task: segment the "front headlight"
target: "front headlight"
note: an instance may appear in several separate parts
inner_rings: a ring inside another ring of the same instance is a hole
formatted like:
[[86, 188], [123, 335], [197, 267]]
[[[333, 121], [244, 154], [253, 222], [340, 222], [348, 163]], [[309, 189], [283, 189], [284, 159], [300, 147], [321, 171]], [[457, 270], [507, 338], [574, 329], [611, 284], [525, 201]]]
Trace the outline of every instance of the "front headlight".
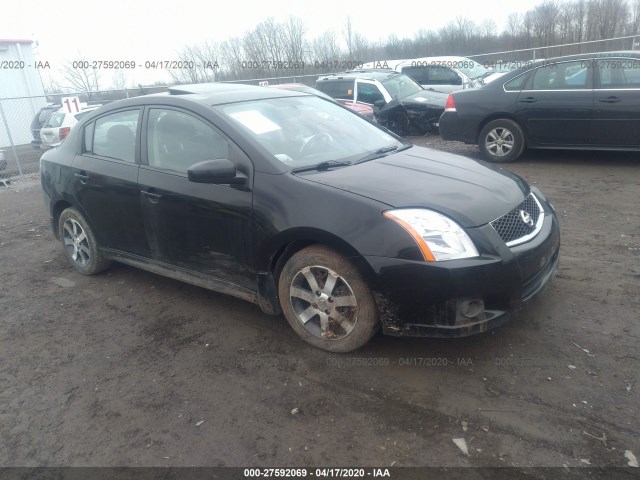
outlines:
[[437, 212], [425, 209], [399, 209], [384, 212], [384, 216], [394, 221], [404, 228], [413, 238], [427, 261], [437, 261], [475, 257], [479, 256], [477, 249], [465, 231], [455, 222], [449, 218]]

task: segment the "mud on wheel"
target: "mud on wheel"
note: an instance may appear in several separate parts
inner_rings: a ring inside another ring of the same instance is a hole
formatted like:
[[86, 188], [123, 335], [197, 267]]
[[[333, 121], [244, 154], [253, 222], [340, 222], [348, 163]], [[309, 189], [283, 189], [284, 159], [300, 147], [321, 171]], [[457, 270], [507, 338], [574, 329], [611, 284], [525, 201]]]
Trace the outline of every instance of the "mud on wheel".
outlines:
[[310, 246], [294, 254], [284, 266], [279, 279], [279, 298], [285, 317], [293, 329], [307, 342], [319, 348], [334, 352], [348, 352], [356, 349], [365, 344], [375, 333], [379, 326], [378, 314], [371, 292], [355, 266], [348, 260], [327, 247], [319, 246]]

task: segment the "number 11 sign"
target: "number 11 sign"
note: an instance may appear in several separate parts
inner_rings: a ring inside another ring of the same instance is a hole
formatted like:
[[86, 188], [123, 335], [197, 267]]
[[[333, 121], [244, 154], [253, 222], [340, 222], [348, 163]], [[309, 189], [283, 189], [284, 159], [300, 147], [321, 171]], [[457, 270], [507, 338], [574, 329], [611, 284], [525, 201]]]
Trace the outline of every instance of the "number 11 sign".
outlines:
[[73, 114], [80, 112], [80, 102], [78, 97], [65, 97], [61, 99], [62, 103], [62, 106], [65, 112]]

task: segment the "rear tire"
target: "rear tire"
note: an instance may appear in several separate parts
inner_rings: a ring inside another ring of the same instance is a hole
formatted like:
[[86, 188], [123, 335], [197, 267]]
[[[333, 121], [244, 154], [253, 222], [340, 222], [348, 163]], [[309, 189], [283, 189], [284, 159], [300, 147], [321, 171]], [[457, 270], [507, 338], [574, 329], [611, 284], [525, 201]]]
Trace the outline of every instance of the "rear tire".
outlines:
[[331, 352], [350, 352], [366, 344], [378, 329], [380, 324], [377, 309], [371, 292], [355, 266], [347, 259], [325, 246], [309, 246], [294, 254], [285, 265], [280, 275], [278, 286], [279, 298], [284, 315], [292, 328], [303, 340], [318, 348]]
[[104, 258], [100, 252], [95, 236], [88, 224], [80, 212], [74, 208], [71, 207], [64, 210], [59, 217], [58, 226], [59, 235], [68, 260], [76, 269], [79, 272], [85, 275], [91, 275], [99, 273], [108, 268], [112, 262]]
[[488, 161], [496, 163], [506, 163], [514, 161], [521, 155], [525, 148], [525, 144], [523, 131], [517, 123], [508, 119], [499, 119], [487, 123], [481, 131], [478, 140], [479, 149], [482, 154]]

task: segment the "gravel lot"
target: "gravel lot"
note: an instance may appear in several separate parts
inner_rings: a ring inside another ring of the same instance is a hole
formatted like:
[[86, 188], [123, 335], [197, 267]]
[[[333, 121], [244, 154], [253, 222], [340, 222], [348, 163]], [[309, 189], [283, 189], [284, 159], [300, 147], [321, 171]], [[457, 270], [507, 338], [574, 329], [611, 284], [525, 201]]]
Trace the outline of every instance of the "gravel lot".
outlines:
[[[83, 277], [67, 264], [59, 244], [54, 242], [38, 183], [21, 182], [0, 188], [0, 262], [0, 465], [5, 466], [485, 466], [627, 466], [627, 449], [640, 459], [640, 322], [640, 160], [637, 153], [529, 152], [509, 168], [543, 190], [553, 201], [561, 219], [562, 239], [560, 270], [550, 289], [520, 318], [490, 333], [465, 339], [399, 339], [378, 335], [366, 347], [351, 355], [334, 355], [316, 350], [299, 340], [282, 317], [265, 316], [255, 305], [118, 264], [99, 276]], [[413, 142], [479, 158], [476, 147], [447, 143], [434, 136], [412, 138]], [[466, 455], [451, 440], [464, 438], [470, 454]]]

